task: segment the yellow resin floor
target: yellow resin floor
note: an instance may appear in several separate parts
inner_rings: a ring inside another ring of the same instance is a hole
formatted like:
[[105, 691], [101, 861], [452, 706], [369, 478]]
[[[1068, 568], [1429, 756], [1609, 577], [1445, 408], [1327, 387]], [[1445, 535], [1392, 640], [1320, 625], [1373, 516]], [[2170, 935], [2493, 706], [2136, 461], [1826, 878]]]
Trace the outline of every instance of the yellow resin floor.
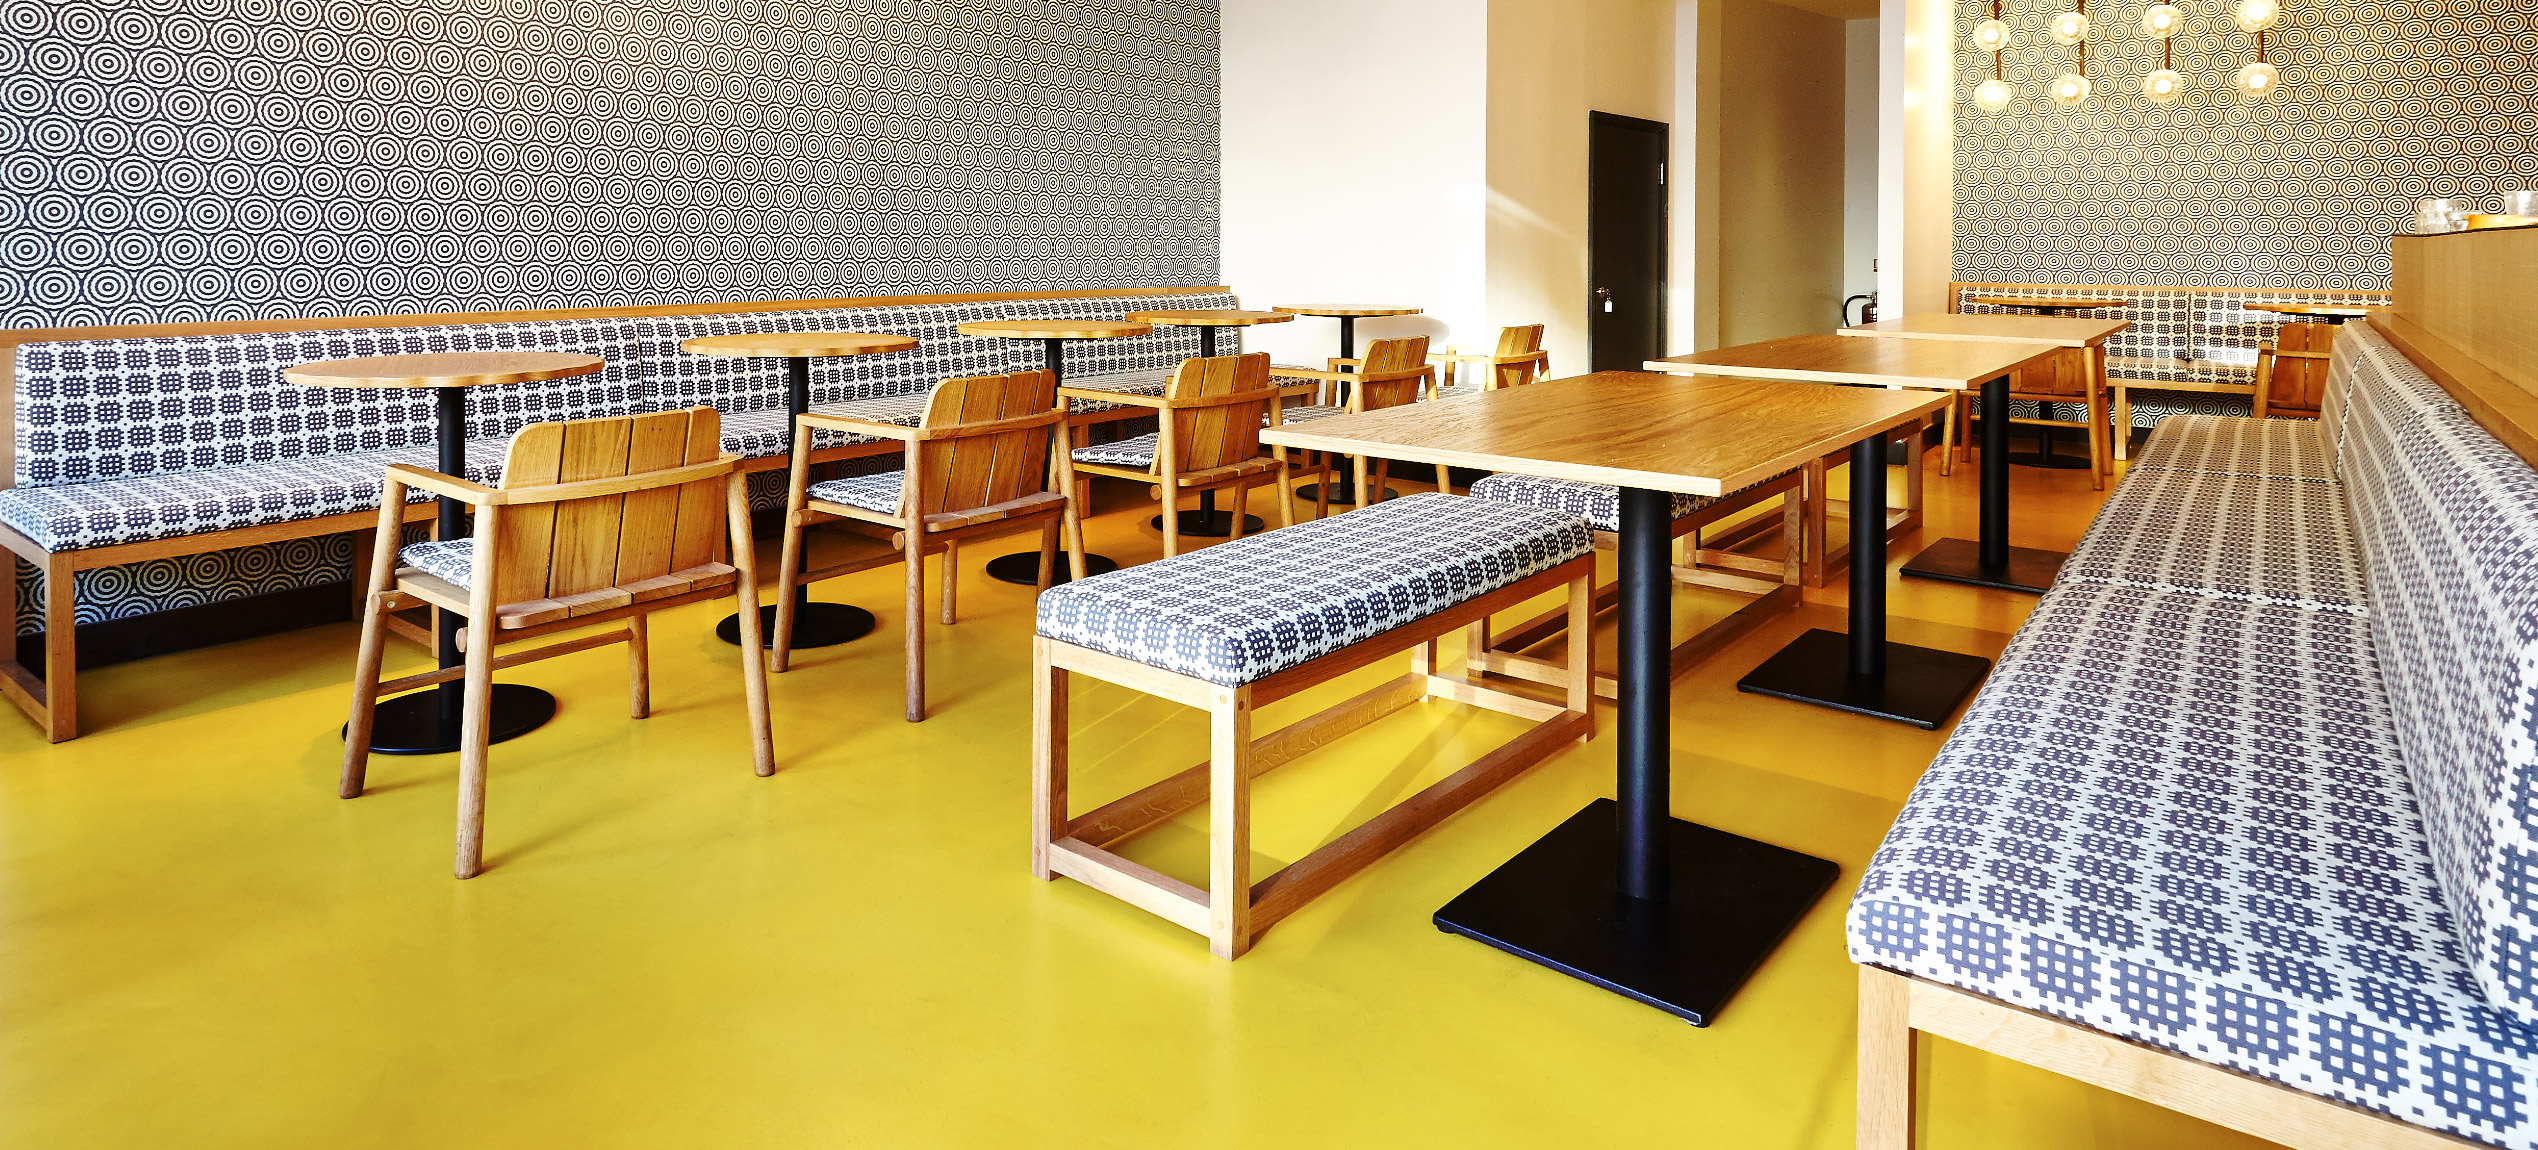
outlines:
[[[1842, 626], [1836, 585], [1674, 684], [1674, 812], [1838, 861], [1843, 879], [1707, 1030], [1432, 928], [1431, 911], [1613, 784], [1610, 727], [1484, 799], [1282, 923], [1238, 964], [1211, 959], [1203, 940], [1069, 881], [1037, 882], [1027, 873], [1029, 592], [983, 578], [992, 543], [962, 557], [962, 623], [933, 629], [932, 719], [901, 721], [897, 568], [820, 585], [816, 596], [874, 607], [883, 629], [868, 640], [806, 654], [773, 684], [779, 774], [750, 775], [735, 652], [709, 636], [728, 604], [687, 607], [654, 620], [655, 717], [626, 719], [621, 654], [603, 648], [502, 674], [560, 696], [558, 720], [494, 751], [485, 875], [449, 877], [454, 757], [377, 758], [365, 798], [333, 797], [354, 630], [341, 624], [99, 670], [82, 680], [84, 739], [49, 747], [15, 714], [0, 712], [0, 1147], [1842, 1147], [1851, 1145], [1854, 979], [1841, 928], [1850, 888], [1941, 735], [1734, 692], [1734, 679], [1809, 625]], [[1924, 1058], [1930, 1149], [2256, 1146], [2227, 1132], [1962, 1048], [1934, 1042]], [[1267, 778], [1257, 792], [1256, 874], [1298, 856], [1506, 735], [1505, 717], [1430, 701]], [[1076, 696], [1079, 809], [1204, 759], [1204, 720], [1166, 704], [1089, 684]], [[1893, 639], [1994, 655], [2033, 598], [1917, 581], [1890, 582]], [[2013, 469], [2017, 542], [2067, 549], [2099, 501], [2082, 472]], [[1092, 544], [1131, 563], [1161, 553], [1142, 491], [1106, 486]], [[1973, 535], [1973, 469], [1931, 480], [1931, 528], [1892, 549], [1897, 562], [1940, 534]], [[1185, 819], [1138, 842], [1138, 858], [1203, 883], [1201, 824]], [[1261, 730], [1399, 672], [1385, 666], [1267, 710]], [[1682, 591], [1680, 627], [1733, 607], [1732, 597]], [[423, 651], [396, 645], [390, 672], [421, 668]]]

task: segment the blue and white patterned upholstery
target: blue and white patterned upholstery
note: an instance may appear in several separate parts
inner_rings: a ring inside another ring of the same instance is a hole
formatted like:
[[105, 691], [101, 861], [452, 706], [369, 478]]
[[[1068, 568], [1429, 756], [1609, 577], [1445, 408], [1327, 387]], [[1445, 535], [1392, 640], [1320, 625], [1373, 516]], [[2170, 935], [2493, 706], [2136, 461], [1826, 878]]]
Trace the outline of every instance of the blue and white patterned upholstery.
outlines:
[[1075, 449], [1072, 454], [1075, 462], [1122, 467], [1150, 468], [1154, 466], [1159, 452], [1159, 431], [1122, 440]]
[[[1161, 397], [1165, 392], [1177, 363], [1172, 367], [1136, 369], [1078, 376], [1070, 367], [1063, 381], [1065, 387], [1106, 391], [1139, 396]], [[1128, 409], [1131, 405], [1069, 397], [1069, 412], [1074, 415]], [[1139, 411], [1153, 411], [1150, 407]]]
[[[1199, 355], [1201, 333], [1194, 327], [1157, 325], [1148, 336], [1065, 341], [1062, 351], [1065, 379], [1069, 386], [1099, 376], [1128, 372], [1160, 372], [1166, 375], [1182, 361]], [[1173, 310], [1225, 310], [1239, 307], [1236, 297], [1227, 293], [1191, 293], [1171, 295], [1123, 297], [1078, 297], [1007, 302], [998, 318], [1017, 320], [1098, 319], [1116, 321], [1129, 312]], [[1007, 340], [1010, 371], [1045, 367], [1045, 348], [1039, 340]], [[1240, 354], [1242, 328], [1221, 328], [1217, 333], [1218, 355]]]
[[[2107, 353], [2110, 359], [2179, 360], [2190, 358], [2194, 310], [2192, 289], [2176, 287], [2111, 286], [2078, 288], [2025, 286], [2015, 287], [1964, 286], [1959, 289], [1959, 311], [1968, 314], [2039, 314], [2026, 309], [1970, 302], [1973, 296], [2121, 300], [2125, 307], [2077, 313], [2092, 318], [2129, 320], [2131, 326], [2108, 340]], [[2111, 361], [2110, 374], [2129, 375], [2129, 371], [2116, 370]]]
[[[778, 407], [724, 415], [722, 425], [722, 451], [749, 457], [783, 454], [787, 449], [787, 428], [792, 420], [786, 411]], [[914, 426], [921, 421], [930, 392], [889, 394], [816, 405], [812, 411], [904, 426]], [[880, 442], [880, 438], [831, 428], [815, 428], [812, 439], [814, 450]]]
[[906, 470], [893, 470], [825, 481], [810, 485], [806, 493], [810, 499], [855, 507], [887, 515], [897, 515], [905, 484]]
[[139, 338], [25, 344], [18, 349], [15, 392], [16, 485], [24, 489], [370, 453], [431, 444], [436, 434], [434, 393], [424, 389], [305, 388], [282, 378], [286, 367], [333, 359], [445, 351], [532, 350], [586, 353], [607, 361], [602, 373], [581, 378], [468, 389], [468, 436], [505, 440], [528, 422], [625, 414], [641, 409], [642, 387], [630, 320], [573, 320], [353, 330]]
[[2159, 470], [2335, 482], [2331, 446], [2317, 420], [2273, 419], [2201, 415], [2172, 415], [2159, 422], [2144, 447], [2134, 454], [2130, 471]]
[[[174, 472], [98, 482], [0, 489], [0, 520], [49, 552], [79, 550], [377, 509], [384, 468], [393, 462], [435, 468], [437, 451], [423, 448], [301, 458], [238, 467]], [[497, 481], [507, 442], [478, 441], [469, 444], [469, 479], [489, 484]], [[410, 499], [419, 503], [430, 496], [415, 490]]]
[[2349, 616], [2123, 587], [2059, 584], [2036, 608], [1911, 796], [1863, 877], [1847, 918], [1851, 956], [2433, 1128], [2516, 1148], [2538, 1145], [2528, 1091], [2538, 1079], [2538, 1032], [2489, 1007], [2458, 957], [2380, 689], [2369, 622]]
[[660, 410], [700, 405], [717, 407], [725, 416], [785, 408], [784, 359], [695, 355], [679, 349], [683, 340], [701, 336], [763, 332], [845, 331], [912, 336], [919, 342], [914, 350], [862, 356], [814, 358], [811, 363], [811, 403], [816, 407], [858, 398], [927, 393], [946, 378], [1004, 373], [1012, 341], [963, 335], [956, 330], [960, 323], [1004, 318], [1002, 303], [985, 302], [894, 306], [641, 319], [638, 340], [644, 360], [650, 402]]
[[2317, 323], [2314, 318], [2275, 312], [2248, 310], [2245, 305], [2253, 303], [2291, 304], [2306, 303], [2336, 306], [2387, 306], [2391, 297], [2386, 291], [2359, 291], [2324, 293], [2292, 293], [2257, 289], [2207, 288], [2196, 291], [2194, 327], [2195, 341], [2194, 355], [2197, 359], [2244, 366], [2252, 376], [2260, 344], [2274, 342], [2285, 323]]
[[2303, 480], [2165, 470], [2143, 470], [2126, 475], [2063, 566], [2057, 579], [2179, 591], [2215, 597], [2357, 615], [2366, 613], [2369, 601], [2360, 556], [2340, 485]]
[[[1494, 473], [1473, 482], [1469, 488], [1470, 497], [1554, 509], [1581, 518], [1598, 531], [1619, 532], [1619, 487], [1572, 480], [1507, 473]], [[1669, 518], [1680, 518], [1719, 502], [1719, 498], [1672, 492]]]
[[1222, 685], [1251, 682], [1534, 575], [1590, 552], [1590, 530], [1581, 519], [1556, 511], [1451, 495], [1421, 493], [1063, 585], [1040, 594], [1038, 634]]
[[[1285, 424], [1303, 423], [1349, 413], [1346, 408], [1332, 405], [1302, 404], [1289, 402], [1280, 412], [1281, 422]], [[1264, 426], [1267, 417], [1264, 413]]]
[[471, 537], [451, 540], [421, 542], [402, 546], [398, 552], [401, 565], [418, 569], [462, 589], [470, 588], [475, 541]]

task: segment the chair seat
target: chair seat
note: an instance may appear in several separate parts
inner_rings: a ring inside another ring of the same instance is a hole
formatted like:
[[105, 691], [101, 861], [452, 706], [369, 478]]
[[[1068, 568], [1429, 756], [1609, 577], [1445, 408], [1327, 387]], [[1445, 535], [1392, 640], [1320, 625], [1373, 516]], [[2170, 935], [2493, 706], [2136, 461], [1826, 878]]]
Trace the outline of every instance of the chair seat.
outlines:
[[2118, 486], [2061, 569], [2059, 580], [2122, 585], [2355, 615], [2368, 613], [2363, 565], [2340, 485], [2301, 480], [2160, 470], [2130, 472]]
[[[1496, 472], [1472, 483], [1469, 490], [1471, 497], [1559, 510], [1581, 518], [1598, 531], [1613, 532], [1619, 531], [1619, 487], [1572, 480]], [[1679, 518], [1718, 502], [1720, 498], [1672, 493], [1669, 518]]]
[[1155, 464], [1159, 449], [1159, 431], [1109, 443], [1093, 445], [1075, 449], [1071, 455], [1076, 462], [1111, 466], [1149, 468]]
[[[724, 414], [722, 429], [722, 450], [747, 457], [778, 455], [787, 452], [787, 429], [791, 419], [783, 408]], [[850, 417], [900, 426], [914, 426], [921, 420], [928, 397], [924, 392], [899, 395], [879, 396], [818, 405], [811, 409], [816, 413]], [[819, 450], [882, 441], [876, 437], [820, 427], [814, 431], [813, 448]]]
[[461, 589], [471, 587], [474, 540], [466, 538], [442, 541], [428, 541], [407, 545], [399, 549], [399, 561], [406, 566], [416, 568]]
[[2253, 385], [2256, 374], [2255, 364], [2220, 360], [2147, 357], [2110, 356], [2107, 365], [2109, 380], [2116, 382], [2223, 383]]
[[[50, 552], [70, 551], [250, 527], [376, 509], [384, 470], [391, 463], [436, 468], [436, 451], [427, 447], [301, 459], [210, 470], [179, 472], [58, 486], [16, 488], [0, 491], [0, 520]], [[468, 444], [468, 479], [489, 485], [498, 482], [506, 441], [488, 440]], [[417, 489], [409, 500], [420, 503], [431, 496]]]
[[2186, 414], [2161, 418], [2144, 447], [2134, 456], [2132, 471], [2153, 470], [2335, 482], [2330, 450], [2318, 421]]
[[1580, 518], [1557, 511], [1457, 496], [1421, 493], [1052, 588], [1039, 596], [1037, 631], [1044, 636], [1222, 685], [1250, 683], [1554, 567], [1591, 550], [1589, 528]]
[[806, 493], [811, 500], [841, 504], [888, 515], [896, 515], [904, 488], [906, 472], [902, 469], [866, 475], [830, 480], [810, 485]]
[[[1281, 422], [1289, 425], [1308, 422], [1340, 415], [1348, 414], [1347, 409], [1340, 406], [1303, 404], [1285, 406], [1281, 412]], [[1264, 427], [1267, 417], [1263, 415]]]
[[2527, 1098], [2538, 1034], [2487, 1007], [2458, 957], [2382, 687], [2369, 622], [2348, 616], [2134, 588], [2058, 585], [2037, 606], [1918, 785], [1862, 877], [1846, 921], [1850, 956], [2410, 1121], [2513, 1147], [2538, 1144]]
[[[1159, 398], [1164, 394], [1173, 370], [1165, 369], [1142, 369], [1078, 376], [1070, 374], [1063, 379], [1063, 386], [1070, 389], [1085, 389]], [[1118, 410], [1132, 405], [1119, 404], [1078, 398], [1069, 400], [1069, 410], [1071, 414]]]

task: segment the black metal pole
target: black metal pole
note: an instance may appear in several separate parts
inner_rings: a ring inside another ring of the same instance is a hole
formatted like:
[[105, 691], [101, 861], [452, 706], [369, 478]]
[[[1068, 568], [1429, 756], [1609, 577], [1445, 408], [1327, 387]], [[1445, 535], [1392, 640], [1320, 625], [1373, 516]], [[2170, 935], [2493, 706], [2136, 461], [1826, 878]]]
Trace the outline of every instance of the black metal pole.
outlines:
[[1216, 330], [1215, 326], [1203, 325], [1199, 327], [1200, 343], [1200, 355], [1204, 358], [1211, 358], [1216, 356]]
[[1339, 316], [1341, 339], [1341, 359], [1355, 359], [1354, 316]]
[[1856, 677], [1882, 677], [1885, 671], [1885, 571], [1886, 439], [1882, 433], [1852, 445], [1850, 462], [1849, 673]]
[[[457, 478], [466, 478], [465, 431], [465, 389], [460, 387], [437, 387], [436, 433], [438, 440], [438, 471]], [[463, 679], [440, 683], [437, 694], [438, 720], [445, 743], [456, 745], [463, 711], [465, 685]], [[438, 617], [437, 640], [438, 667], [448, 669], [464, 664], [458, 641], [463, 619], [455, 612], [442, 610], [434, 612]], [[439, 497], [437, 513], [437, 537], [442, 540], [459, 540], [467, 537], [463, 505], [453, 498]]]
[[[786, 452], [789, 460], [797, 446], [796, 439], [799, 434], [799, 418], [808, 412], [810, 404], [810, 359], [806, 357], [790, 357], [785, 360], [785, 367], [789, 416], [786, 429]], [[809, 603], [807, 584], [796, 582], [793, 596], [797, 607]], [[798, 550], [796, 575], [809, 568], [806, 544]]]
[[1624, 487], [1619, 494], [1620, 623], [1617, 776], [1617, 885], [1622, 893], [1638, 900], [1662, 899], [1668, 894], [1668, 851], [1670, 719], [1670, 497], [1664, 492]]
[[1046, 365], [1056, 383], [1063, 386], [1063, 340], [1055, 338], [1043, 339]]
[[2005, 568], [2009, 560], [2007, 445], [2010, 419], [2007, 376], [1986, 380], [1981, 389], [1980, 412], [1983, 425], [1981, 440], [1978, 560], [1985, 569]]

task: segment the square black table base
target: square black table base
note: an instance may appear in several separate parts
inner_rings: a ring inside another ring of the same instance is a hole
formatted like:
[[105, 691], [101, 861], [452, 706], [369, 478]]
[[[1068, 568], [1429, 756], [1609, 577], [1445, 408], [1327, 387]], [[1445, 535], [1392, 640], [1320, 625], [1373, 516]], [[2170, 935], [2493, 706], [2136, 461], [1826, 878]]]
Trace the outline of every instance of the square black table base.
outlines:
[[[846, 604], [804, 601], [796, 606], [792, 647], [797, 649], [816, 648], [842, 644], [864, 636], [875, 629], [878, 621], [869, 610]], [[776, 641], [776, 607], [769, 605], [760, 607], [761, 637], [763, 649], [773, 649]], [[738, 613], [733, 613], [717, 623], [716, 635], [723, 642], [737, 646], [740, 642]]]
[[1987, 567], [1979, 562], [1979, 546], [1974, 541], [1945, 537], [1932, 544], [1899, 568], [1902, 575], [1955, 582], [2002, 590], [2042, 593], [2051, 586], [2068, 556], [2064, 553], [2012, 546], [2008, 550], [2008, 563], [2000, 567]]
[[[1038, 579], [1039, 551], [1008, 554], [989, 561], [984, 570], [990, 577], [1003, 582], [1025, 586], [1036, 586]], [[1089, 552], [1084, 556], [1087, 577], [1117, 570], [1120, 565], [1110, 557]], [[1052, 586], [1070, 582], [1072, 578], [1070, 561], [1066, 551], [1060, 550], [1056, 555], [1053, 567]]]
[[1983, 680], [1992, 665], [1986, 658], [1892, 642], [1885, 643], [1886, 673], [1870, 679], [1849, 673], [1849, 636], [1842, 632], [1812, 628], [1739, 680], [1738, 690], [1911, 724], [1926, 730], [1936, 730]]
[[[1232, 514], [1226, 511], [1208, 511], [1186, 510], [1178, 514], [1178, 535], [1218, 538], [1231, 536]], [[1259, 533], [1265, 529], [1265, 521], [1257, 516], [1245, 515], [1243, 533], [1247, 536]], [[1164, 516], [1156, 515], [1150, 521], [1150, 525], [1159, 532], [1163, 528]]]
[[1705, 1026], [1835, 881], [1838, 864], [1678, 819], [1666, 819], [1671, 883], [1666, 899], [1637, 901], [1616, 890], [1618, 803], [1599, 798], [1437, 911], [1433, 921], [1442, 931], [1462, 935]]
[[[454, 753], [459, 750], [460, 729], [441, 725], [440, 690], [435, 687], [380, 701], [374, 713], [371, 750], [377, 754], [414, 755]], [[492, 684], [489, 743], [500, 743], [534, 730], [551, 720], [557, 710], [557, 700], [548, 692], [528, 685]]]

